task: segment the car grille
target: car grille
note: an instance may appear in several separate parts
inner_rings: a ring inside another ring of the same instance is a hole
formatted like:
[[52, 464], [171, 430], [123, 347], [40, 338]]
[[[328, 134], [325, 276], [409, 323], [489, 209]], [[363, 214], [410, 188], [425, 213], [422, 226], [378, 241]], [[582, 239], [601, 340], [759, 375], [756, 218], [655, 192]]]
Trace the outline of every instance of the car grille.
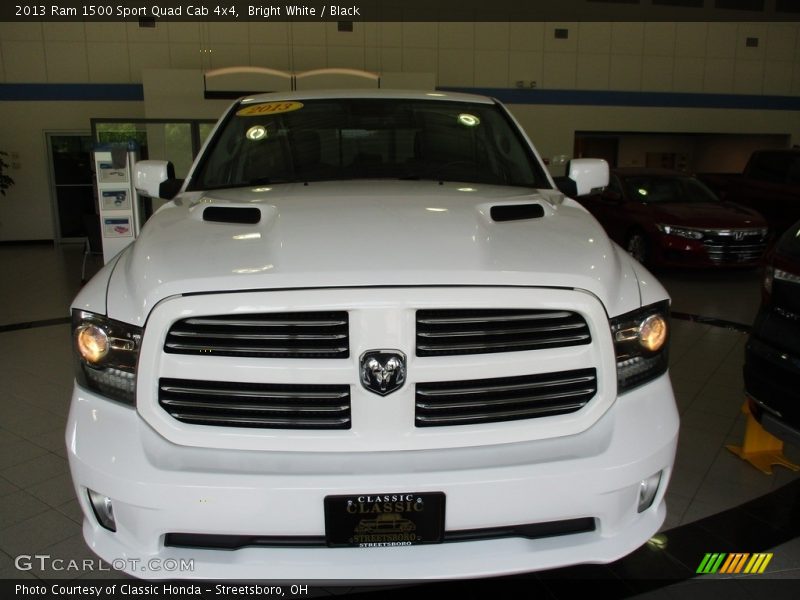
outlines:
[[343, 311], [331, 312], [266, 313], [237, 315], [193, 317], [174, 322], [168, 333], [164, 349], [166, 353], [182, 354], [273, 358], [349, 358], [349, 338], [348, 313]]
[[507, 352], [572, 346], [591, 343], [591, 336], [587, 323], [581, 315], [571, 311], [519, 309], [440, 309], [440, 310], [417, 310], [416, 351], [419, 357]]
[[417, 427], [459, 425], [528, 419], [575, 412], [587, 404], [597, 391], [597, 377], [595, 368], [587, 368], [536, 375], [474, 380], [428, 383], [417, 383], [416, 388], [416, 410], [415, 423]]
[[708, 256], [711, 261], [721, 263], [756, 262], [761, 259], [767, 247], [766, 236], [761, 230], [733, 230], [721, 232], [708, 232], [703, 241]]
[[159, 382], [159, 405], [174, 418], [185, 423], [216, 426], [284, 429], [349, 429], [351, 425], [351, 402], [349, 385], [320, 385], [314, 384], [290, 385], [239, 383], [162, 378]]

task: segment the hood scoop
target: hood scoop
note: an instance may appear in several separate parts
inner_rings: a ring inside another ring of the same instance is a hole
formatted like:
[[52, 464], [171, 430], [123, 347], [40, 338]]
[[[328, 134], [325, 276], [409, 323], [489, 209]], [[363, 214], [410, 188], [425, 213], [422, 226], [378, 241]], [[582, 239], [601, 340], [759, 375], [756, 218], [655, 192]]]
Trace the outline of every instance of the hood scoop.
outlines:
[[255, 224], [260, 222], [262, 216], [260, 208], [254, 207], [216, 206], [209, 206], [203, 209], [202, 217], [204, 221], [239, 224]]
[[524, 204], [518, 204], [496, 205], [490, 207], [490, 217], [492, 221], [500, 222], [535, 219], [545, 216], [545, 209], [540, 203], [526, 203]]

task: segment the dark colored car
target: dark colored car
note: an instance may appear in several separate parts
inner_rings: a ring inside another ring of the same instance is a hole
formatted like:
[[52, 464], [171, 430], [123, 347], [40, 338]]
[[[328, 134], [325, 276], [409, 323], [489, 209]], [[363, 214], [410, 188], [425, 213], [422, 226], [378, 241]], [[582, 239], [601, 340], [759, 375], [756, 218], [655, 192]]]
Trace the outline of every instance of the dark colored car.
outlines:
[[763, 301], [746, 346], [744, 370], [745, 389], [750, 402], [751, 411], [766, 430], [784, 440], [800, 443], [800, 220], [782, 236], [768, 255], [763, 290]]
[[609, 186], [601, 193], [577, 198], [601, 223], [611, 238], [623, 247], [636, 259], [649, 266], [693, 267], [758, 266], [767, 247], [768, 225], [758, 212], [734, 203], [720, 201], [708, 187], [691, 175], [664, 169], [620, 168], [612, 171]]
[[800, 219], [800, 148], [763, 150], [753, 152], [742, 174], [719, 174], [709, 173], [698, 176], [723, 198], [754, 209], [765, 217], [772, 232], [779, 235], [791, 227], [794, 222]]

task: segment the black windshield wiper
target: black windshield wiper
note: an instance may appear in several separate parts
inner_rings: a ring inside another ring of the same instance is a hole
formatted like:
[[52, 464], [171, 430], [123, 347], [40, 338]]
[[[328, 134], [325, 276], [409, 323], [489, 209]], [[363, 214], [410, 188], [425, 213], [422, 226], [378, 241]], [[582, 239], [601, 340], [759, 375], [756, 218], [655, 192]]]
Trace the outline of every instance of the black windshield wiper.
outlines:
[[297, 180], [281, 179], [275, 179], [268, 177], [260, 177], [244, 182], [239, 182], [206, 186], [201, 189], [207, 191], [223, 189], [227, 189], [266, 185], [292, 183], [297, 183]]
[[266, 176], [262, 177], [251, 179], [246, 183], [242, 185], [268, 185], [272, 183], [277, 183], [277, 180], [273, 181], [273, 178]]

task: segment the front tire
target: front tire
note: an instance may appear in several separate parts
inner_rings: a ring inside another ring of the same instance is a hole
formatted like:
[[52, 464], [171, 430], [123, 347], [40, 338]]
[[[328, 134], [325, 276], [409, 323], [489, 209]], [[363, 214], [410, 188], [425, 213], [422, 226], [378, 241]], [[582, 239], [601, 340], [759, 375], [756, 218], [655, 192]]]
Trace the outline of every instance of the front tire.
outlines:
[[645, 234], [640, 231], [634, 231], [629, 236], [626, 243], [626, 251], [636, 260], [643, 265], [645, 265], [649, 257], [649, 242]]

